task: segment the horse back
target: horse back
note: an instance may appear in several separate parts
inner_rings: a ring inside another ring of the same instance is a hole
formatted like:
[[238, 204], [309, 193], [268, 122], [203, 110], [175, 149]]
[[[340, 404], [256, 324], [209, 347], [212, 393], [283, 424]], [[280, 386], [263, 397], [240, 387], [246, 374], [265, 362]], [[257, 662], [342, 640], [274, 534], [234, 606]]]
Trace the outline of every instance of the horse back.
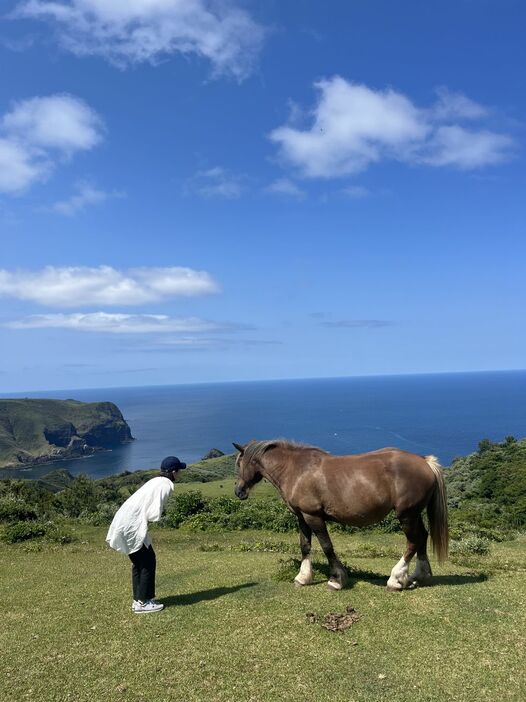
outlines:
[[362, 526], [380, 521], [393, 509], [399, 514], [411, 509], [422, 509], [430, 498], [435, 486], [434, 475], [423, 457], [391, 447], [367, 453], [345, 456], [323, 455], [306, 470], [303, 465], [302, 476], [295, 483], [293, 501], [303, 511], [322, 514], [326, 517], [340, 522]]

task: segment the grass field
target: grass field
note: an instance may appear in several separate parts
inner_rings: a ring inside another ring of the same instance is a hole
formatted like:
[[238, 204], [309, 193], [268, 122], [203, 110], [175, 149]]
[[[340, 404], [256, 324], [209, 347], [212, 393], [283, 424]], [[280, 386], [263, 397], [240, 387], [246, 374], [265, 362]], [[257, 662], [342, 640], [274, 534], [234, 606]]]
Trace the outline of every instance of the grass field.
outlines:
[[[490, 555], [476, 558], [468, 567], [450, 563], [436, 571], [435, 586], [389, 595], [383, 588], [403, 542], [400, 535], [364, 534], [359, 536], [335, 535], [335, 542], [345, 561], [355, 569], [349, 588], [339, 593], [328, 592], [319, 571], [316, 585], [299, 589], [275, 576], [290, 569], [279, 560], [288, 558], [296, 537], [259, 532], [201, 533], [155, 529], [153, 535], [158, 557], [157, 595], [167, 606], [160, 614], [134, 616], [131, 611], [129, 560], [104, 547], [105, 528], [78, 527], [78, 542], [66, 546], [36, 545], [0, 546], [3, 568], [0, 576], [3, 607], [1, 629], [0, 697], [3, 702], [89, 702], [127, 700], [136, 702], [310, 700], [337, 702], [400, 700], [443, 701], [526, 700], [525, 648], [526, 629], [525, 538], [493, 546]], [[342, 612], [352, 604], [361, 619], [345, 632], [331, 632], [307, 622], [306, 613]]]

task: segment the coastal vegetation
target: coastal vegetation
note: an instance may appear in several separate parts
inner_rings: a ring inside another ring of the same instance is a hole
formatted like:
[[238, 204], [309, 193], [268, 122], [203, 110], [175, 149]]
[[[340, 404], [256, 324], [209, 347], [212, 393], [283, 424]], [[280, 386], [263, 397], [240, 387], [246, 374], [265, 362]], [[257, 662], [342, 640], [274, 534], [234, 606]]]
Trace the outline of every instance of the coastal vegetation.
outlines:
[[[457, 460], [445, 471], [448, 488], [451, 534], [454, 539], [475, 552], [485, 548], [485, 542], [507, 540], [526, 526], [526, 439], [518, 440], [508, 436], [502, 443], [481, 441], [477, 452]], [[56, 524], [67, 524], [68, 520], [93, 525], [107, 525], [122, 502], [145, 482], [157, 474], [156, 470], [128, 472], [96, 480], [81, 475], [74, 478], [66, 471], [58, 470], [38, 480], [0, 480], [0, 522], [11, 525], [8, 538], [12, 540], [50, 537], [58, 540]], [[235, 465], [235, 455], [223, 455], [194, 463], [179, 475], [177, 489], [169, 502], [161, 524], [164, 528], [181, 528], [188, 531], [209, 531], [261, 529], [282, 533], [297, 530], [296, 520], [288, 511], [273, 487], [264, 481], [255, 489], [252, 499], [242, 502], [233, 496]], [[398, 522], [392, 513], [380, 524], [367, 530], [386, 533], [398, 531]], [[358, 532], [356, 528], [333, 525], [332, 531]], [[16, 522], [33, 524], [13, 528]]]

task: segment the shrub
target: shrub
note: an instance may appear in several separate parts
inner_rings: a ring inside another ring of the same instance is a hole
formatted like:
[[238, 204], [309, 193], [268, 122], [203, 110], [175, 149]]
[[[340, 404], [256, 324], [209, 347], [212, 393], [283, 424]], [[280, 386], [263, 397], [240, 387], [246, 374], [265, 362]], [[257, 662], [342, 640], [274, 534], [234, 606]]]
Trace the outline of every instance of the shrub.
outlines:
[[163, 525], [177, 528], [186, 520], [192, 516], [207, 510], [208, 506], [206, 500], [200, 491], [190, 491], [178, 494], [171, 499], [162, 522]]
[[20, 521], [9, 524], [4, 528], [3, 535], [3, 540], [11, 544], [23, 542], [31, 540], [44, 538], [50, 542], [62, 544], [70, 543], [74, 540], [73, 533], [62, 524], [54, 522], [24, 521]]
[[450, 546], [450, 552], [452, 556], [464, 556], [476, 554], [477, 555], [487, 555], [490, 551], [490, 543], [488, 539], [473, 535], [462, 538], [460, 541], [451, 541]]
[[84, 515], [84, 520], [94, 526], [106, 526], [110, 524], [115, 514], [119, 507], [118, 503], [109, 502], [111, 503], [100, 503], [95, 512]]
[[96, 512], [102, 496], [102, 490], [95, 482], [84, 475], [79, 475], [71, 484], [56, 496], [57, 507], [64, 516], [76, 518], [83, 514]]
[[33, 521], [19, 521], [7, 525], [4, 529], [3, 536], [3, 540], [11, 544], [42, 537], [45, 535], [46, 531], [44, 524]]
[[35, 508], [21, 499], [12, 495], [7, 495], [0, 498], [0, 521], [7, 522], [19, 522], [31, 520], [35, 520], [37, 516], [37, 512]]
[[45, 531], [45, 539], [54, 543], [61, 544], [67, 544], [73, 542], [75, 539], [71, 531], [62, 524], [53, 522], [48, 522], [44, 525]]

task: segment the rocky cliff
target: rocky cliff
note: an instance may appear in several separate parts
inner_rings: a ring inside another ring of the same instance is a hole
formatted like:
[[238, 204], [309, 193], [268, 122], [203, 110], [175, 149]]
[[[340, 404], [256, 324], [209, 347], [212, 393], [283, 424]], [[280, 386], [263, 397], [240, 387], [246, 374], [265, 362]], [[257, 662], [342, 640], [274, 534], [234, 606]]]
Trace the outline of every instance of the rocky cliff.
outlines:
[[0, 468], [19, 468], [59, 458], [66, 458], [84, 456], [133, 440], [130, 429], [117, 406], [109, 402], [85, 403], [73, 400], [21, 399], [0, 399]]

